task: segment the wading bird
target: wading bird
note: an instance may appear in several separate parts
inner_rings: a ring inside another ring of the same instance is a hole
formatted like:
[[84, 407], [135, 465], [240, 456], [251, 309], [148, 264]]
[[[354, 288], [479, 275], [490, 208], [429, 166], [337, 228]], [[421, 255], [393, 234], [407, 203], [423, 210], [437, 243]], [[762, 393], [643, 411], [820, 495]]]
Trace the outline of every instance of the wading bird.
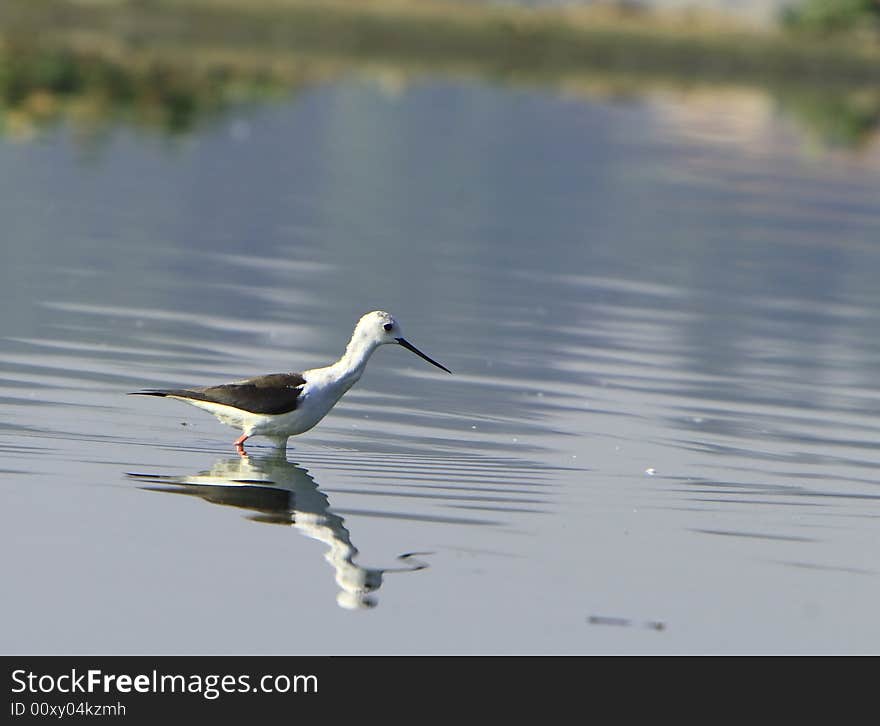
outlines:
[[233, 443], [239, 454], [245, 455], [244, 442], [251, 437], [257, 435], [272, 438], [280, 448], [286, 446], [288, 437], [303, 433], [316, 425], [360, 378], [372, 353], [381, 345], [390, 344], [401, 345], [435, 366], [449, 373], [449, 369], [425, 355], [403, 337], [399, 323], [388, 312], [374, 311], [363, 316], [358, 322], [342, 357], [331, 365], [298, 373], [275, 373], [226, 384], [188, 389], [145, 389], [131, 394], [165, 397], [180, 400], [206, 410], [213, 414], [223, 423], [242, 430], [242, 435]]

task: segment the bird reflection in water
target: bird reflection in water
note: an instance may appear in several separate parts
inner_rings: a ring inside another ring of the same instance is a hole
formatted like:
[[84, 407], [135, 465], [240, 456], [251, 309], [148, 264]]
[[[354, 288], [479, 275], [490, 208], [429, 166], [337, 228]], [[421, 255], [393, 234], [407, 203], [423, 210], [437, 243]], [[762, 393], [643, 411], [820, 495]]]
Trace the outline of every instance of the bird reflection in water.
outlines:
[[277, 452], [268, 458], [240, 457], [218, 460], [209, 471], [193, 475], [174, 476], [128, 473], [128, 477], [145, 484], [144, 489], [196, 496], [213, 503], [253, 510], [248, 519], [258, 522], [293, 526], [307, 536], [325, 543], [329, 548], [324, 557], [335, 569], [335, 579], [340, 589], [336, 602], [345, 609], [373, 608], [378, 603], [374, 594], [381, 585], [385, 574], [395, 572], [412, 572], [428, 567], [416, 557], [430, 553], [409, 553], [397, 557], [404, 565], [397, 568], [367, 568], [353, 562], [358, 554], [342, 517], [330, 510], [328, 497], [318, 487], [314, 479], [305, 468], [286, 460], [284, 452]]

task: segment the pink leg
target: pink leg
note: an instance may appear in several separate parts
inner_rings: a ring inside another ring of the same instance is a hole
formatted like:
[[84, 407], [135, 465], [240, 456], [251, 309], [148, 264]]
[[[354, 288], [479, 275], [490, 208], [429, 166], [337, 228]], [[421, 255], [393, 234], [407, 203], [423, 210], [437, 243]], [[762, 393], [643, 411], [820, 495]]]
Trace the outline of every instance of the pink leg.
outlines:
[[242, 434], [237, 440], [233, 442], [236, 450], [241, 456], [247, 456], [246, 452], [243, 446], [244, 442], [250, 437], [246, 434]]

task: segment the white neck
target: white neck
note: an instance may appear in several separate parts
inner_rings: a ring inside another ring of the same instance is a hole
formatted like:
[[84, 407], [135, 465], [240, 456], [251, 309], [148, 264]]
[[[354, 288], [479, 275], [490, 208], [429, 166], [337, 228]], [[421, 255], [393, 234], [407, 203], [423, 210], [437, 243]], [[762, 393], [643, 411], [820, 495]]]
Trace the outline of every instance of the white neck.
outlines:
[[358, 335], [356, 331], [339, 360], [324, 369], [329, 378], [344, 385], [346, 389], [355, 383], [361, 376], [370, 357], [379, 344], [365, 336]]

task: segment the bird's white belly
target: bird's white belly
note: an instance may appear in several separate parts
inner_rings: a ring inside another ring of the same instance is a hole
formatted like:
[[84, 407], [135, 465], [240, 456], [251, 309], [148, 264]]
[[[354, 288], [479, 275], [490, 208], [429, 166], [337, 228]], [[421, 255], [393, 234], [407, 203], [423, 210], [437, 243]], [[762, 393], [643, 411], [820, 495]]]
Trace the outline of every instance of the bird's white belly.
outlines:
[[289, 412], [275, 415], [254, 413], [219, 403], [182, 398], [179, 399], [210, 412], [222, 423], [241, 430], [248, 436], [260, 435], [275, 437], [298, 435], [314, 427], [332, 408], [347, 388], [319, 386], [313, 386], [306, 389], [298, 401], [297, 408]]
[[249, 435], [284, 436], [290, 436], [300, 434], [312, 428], [322, 419], [326, 411], [319, 414], [310, 407], [300, 407], [295, 410], [284, 414], [272, 415], [251, 414], [253, 420], [242, 430]]

